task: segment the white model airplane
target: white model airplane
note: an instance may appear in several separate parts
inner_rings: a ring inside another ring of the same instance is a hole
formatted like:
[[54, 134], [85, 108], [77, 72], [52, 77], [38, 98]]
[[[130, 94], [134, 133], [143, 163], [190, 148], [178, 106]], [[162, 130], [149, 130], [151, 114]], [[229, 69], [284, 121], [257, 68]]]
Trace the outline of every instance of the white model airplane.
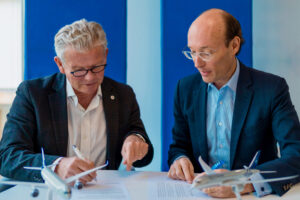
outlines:
[[260, 180], [256, 181], [251, 181], [250, 179], [253, 174], [261, 173], [274, 173], [277, 171], [261, 171], [257, 169], [251, 169], [257, 165], [258, 159], [260, 152], [258, 151], [255, 155], [249, 166], [250, 167], [244, 166], [245, 169], [234, 170], [222, 173], [215, 173], [202, 159], [199, 155], [199, 162], [201, 166], [206, 173], [206, 174], [200, 177], [194, 179], [192, 186], [194, 188], [202, 189], [211, 187], [222, 186], [231, 186], [234, 193], [235, 193], [237, 200], [241, 200], [240, 192], [243, 191], [245, 184], [250, 183], [255, 183], [270, 182], [291, 179], [298, 177], [298, 175], [284, 177], [265, 179]]
[[39, 170], [41, 171], [41, 175], [45, 182], [45, 183], [30, 182], [14, 181], [1, 181], [0, 179], [0, 184], [15, 185], [28, 185], [33, 187], [33, 190], [31, 194], [32, 197], [37, 197], [39, 194], [39, 190], [36, 188], [47, 188], [48, 190], [48, 200], [52, 199], [52, 192], [54, 192], [60, 196], [65, 199], [70, 199], [71, 197], [71, 188], [68, 184], [74, 181], [77, 181], [79, 178], [89, 174], [95, 171], [103, 168], [107, 166], [109, 162], [107, 162], [103, 165], [94, 168], [78, 174], [68, 178], [64, 180], [59, 177], [55, 172], [50, 169], [52, 165], [48, 166], [45, 165], [45, 160], [43, 148], [42, 149], [42, 161], [43, 165], [40, 169], [40, 167], [23, 167], [26, 169], [35, 170]]

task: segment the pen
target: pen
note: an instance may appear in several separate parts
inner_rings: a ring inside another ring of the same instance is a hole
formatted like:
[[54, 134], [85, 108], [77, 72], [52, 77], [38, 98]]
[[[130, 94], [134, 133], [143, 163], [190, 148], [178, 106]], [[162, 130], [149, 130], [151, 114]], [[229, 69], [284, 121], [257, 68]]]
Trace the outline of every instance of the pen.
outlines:
[[[84, 160], [85, 160], [84, 156], [82, 154], [76, 146], [77, 145], [73, 145], [72, 147], [74, 152], [75, 152], [76, 156], [81, 159]], [[78, 190], [83, 188], [83, 185], [81, 181], [77, 180], [76, 179], [74, 186], [77, 190], [78, 188]]]
[[225, 161], [221, 160], [217, 162], [210, 168], [213, 170], [221, 168], [224, 163], [224, 162]]
[[85, 160], [84, 156], [82, 154], [76, 146], [77, 145], [73, 145], [72, 147], [77, 157], [83, 160]]

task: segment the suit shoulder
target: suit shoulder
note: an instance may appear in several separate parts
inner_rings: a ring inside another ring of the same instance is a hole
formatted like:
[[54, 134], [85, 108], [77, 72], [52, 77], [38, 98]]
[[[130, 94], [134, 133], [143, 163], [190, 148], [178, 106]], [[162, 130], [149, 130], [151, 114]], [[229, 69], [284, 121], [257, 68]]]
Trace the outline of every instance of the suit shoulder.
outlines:
[[127, 90], [133, 91], [132, 87], [126, 84], [122, 83], [119, 82], [110, 78], [106, 77], [104, 77], [103, 84], [108, 85], [108, 84], [112, 86], [114, 88], [118, 90], [124, 91], [122, 90], [129, 91]]
[[50, 89], [52, 88], [55, 81], [64, 81], [65, 77], [63, 74], [59, 73], [56, 73], [51, 75], [39, 78], [32, 79], [30, 80], [26, 80], [21, 83], [19, 87], [19, 89], [21, 89], [25, 87], [32, 89], [39, 90]]
[[180, 87], [186, 88], [186, 89], [197, 86], [198, 87], [200, 83], [204, 83], [203, 81], [200, 73], [197, 73], [193, 74], [189, 76], [183, 78], [178, 81], [178, 85], [180, 85]]
[[273, 86], [283, 83], [281, 82], [285, 82], [285, 79], [277, 75], [270, 73], [262, 71], [257, 69], [249, 68], [247, 66], [247, 69], [250, 73], [252, 77], [254, 84], [259, 84], [260, 87], [266, 86], [267, 87], [275, 87]]

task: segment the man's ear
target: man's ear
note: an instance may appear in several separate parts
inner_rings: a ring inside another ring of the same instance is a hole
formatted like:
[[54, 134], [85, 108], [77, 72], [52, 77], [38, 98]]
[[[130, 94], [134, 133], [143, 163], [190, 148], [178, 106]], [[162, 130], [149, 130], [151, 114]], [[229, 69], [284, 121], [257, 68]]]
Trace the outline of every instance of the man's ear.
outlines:
[[237, 54], [239, 52], [241, 40], [240, 37], [236, 36], [232, 39], [231, 43], [232, 41], [232, 49], [234, 54]]
[[60, 72], [63, 74], [65, 74], [65, 73], [62, 62], [58, 56], [56, 56], [55, 55], [54, 60], [58, 67]]

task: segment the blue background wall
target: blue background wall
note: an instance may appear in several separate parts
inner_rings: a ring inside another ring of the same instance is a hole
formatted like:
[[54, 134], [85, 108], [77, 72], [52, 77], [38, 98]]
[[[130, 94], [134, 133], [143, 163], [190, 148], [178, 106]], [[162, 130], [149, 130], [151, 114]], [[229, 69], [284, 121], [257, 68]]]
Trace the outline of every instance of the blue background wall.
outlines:
[[103, 0], [87, 0], [83, 1], [79, 0], [25, 0], [25, 60], [24, 79], [30, 79], [58, 72], [58, 68], [52, 58], [55, 56], [54, 45], [54, 36], [60, 28], [77, 20], [84, 18], [90, 21], [96, 21], [101, 24], [107, 34], [109, 52], [108, 57], [108, 66], [106, 71], [106, 75], [122, 82], [126, 82], [126, 1], [122, 0], [115, 0], [111, 1]]

